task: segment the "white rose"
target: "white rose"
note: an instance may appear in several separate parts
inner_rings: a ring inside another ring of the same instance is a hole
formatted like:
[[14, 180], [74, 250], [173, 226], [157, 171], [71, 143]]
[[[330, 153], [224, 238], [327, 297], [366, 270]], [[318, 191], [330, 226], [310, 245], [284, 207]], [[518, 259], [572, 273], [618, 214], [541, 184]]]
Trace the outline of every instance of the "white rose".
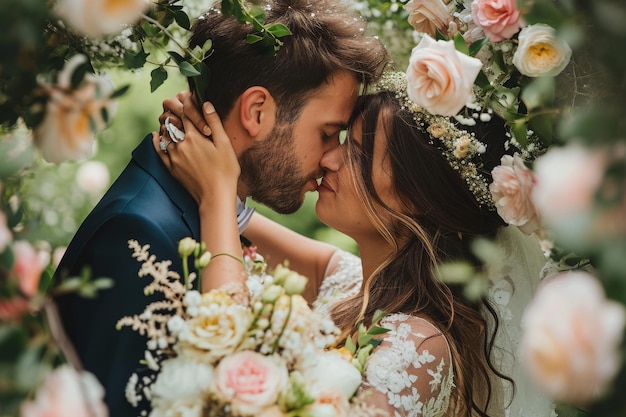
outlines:
[[432, 114], [448, 116], [455, 116], [472, 98], [473, 84], [482, 66], [481, 61], [464, 54], [456, 50], [453, 41], [435, 41], [429, 35], [424, 35], [418, 45], [413, 49], [407, 70], [408, 92], [409, 98]]
[[87, 161], [81, 165], [76, 174], [76, 181], [81, 189], [93, 195], [98, 195], [105, 191], [106, 187], [109, 185], [110, 177], [108, 167], [103, 163], [99, 161]]
[[443, 33], [447, 33], [448, 24], [451, 19], [448, 9], [442, 0], [411, 0], [404, 6], [409, 14], [408, 21], [418, 32], [422, 32], [434, 37], [438, 28]]
[[119, 33], [124, 29], [124, 25], [132, 24], [141, 17], [141, 14], [148, 8], [150, 3], [146, 0], [127, 0], [123, 1], [101, 0], [58, 0], [55, 10], [59, 17], [68, 23], [72, 28], [81, 33], [95, 39], [104, 35]]
[[165, 360], [161, 365], [161, 369], [156, 380], [150, 387], [151, 397], [151, 403], [155, 409], [170, 410], [175, 408], [182, 410], [195, 410], [200, 405], [198, 416], [201, 416], [202, 406], [202, 402], [209, 391], [214, 377], [214, 371], [211, 366], [183, 357], [174, 357], [176, 358]]
[[513, 63], [518, 70], [524, 75], [531, 77], [554, 76], [560, 73], [567, 65], [571, 57], [572, 51], [568, 44], [562, 40], [556, 37], [556, 31], [551, 27], [544, 24], [537, 24], [523, 28], [520, 32], [518, 38], [519, 43], [513, 58]]
[[351, 363], [343, 358], [340, 354], [330, 351], [325, 351], [316, 356], [315, 361], [310, 362], [311, 365], [302, 371], [303, 379], [310, 388], [312, 393], [315, 397], [321, 393], [337, 392], [342, 394], [346, 399], [350, 399], [361, 384], [362, 380], [362, 375]]
[[626, 321], [626, 311], [622, 305], [606, 299], [602, 287], [594, 277], [585, 272], [578, 271], [562, 274], [549, 280], [537, 293], [525, 312], [522, 323], [523, 331], [521, 346], [523, 359], [526, 363], [531, 375], [540, 387], [549, 395], [556, 400], [579, 405], [588, 404], [602, 395], [619, 369], [621, 361], [619, 350]]
[[84, 80], [75, 90], [71, 90], [70, 79], [77, 67], [87, 61], [86, 57], [82, 55], [75, 55], [66, 64], [59, 76], [57, 85], [43, 86], [49, 95], [43, 122], [33, 131], [34, 141], [41, 150], [43, 156], [48, 162], [57, 163], [67, 160], [79, 160], [88, 158], [93, 154], [94, 133], [106, 127], [107, 122], [103, 117], [103, 111], [111, 118], [115, 112], [115, 102], [109, 98], [113, 92], [113, 85], [107, 78], [91, 74], [87, 74]]
[[56, 369], [45, 381], [43, 385], [38, 389], [35, 399], [24, 403], [21, 408], [20, 416], [27, 417], [62, 416], [85, 417], [106, 417], [108, 413], [107, 408], [103, 401], [104, 395], [104, 390], [96, 378], [88, 372], [79, 372], [69, 366], [65, 365]]

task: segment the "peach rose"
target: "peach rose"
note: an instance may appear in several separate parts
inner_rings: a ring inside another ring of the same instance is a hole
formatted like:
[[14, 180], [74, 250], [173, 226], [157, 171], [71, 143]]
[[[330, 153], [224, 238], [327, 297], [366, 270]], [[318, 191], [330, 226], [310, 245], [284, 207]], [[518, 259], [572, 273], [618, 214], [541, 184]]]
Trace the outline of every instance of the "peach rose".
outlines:
[[504, 155], [501, 160], [501, 164], [492, 170], [492, 174], [493, 182], [489, 186], [498, 213], [503, 220], [509, 224], [517, 226], [526, 234], [531, 234], [540, 228], [540, 223], [531, 198], [532, 189], [535, 182], [534, 173], [526, 167], [523, 160], [518, 156]]
[[585, 272], [577, 271], [561, 274], [551, 279], [539, 289], [524, 314], [522, 323], [523, 331], [521, 343], [522, 357], [531, 375], [539, 386], [555, 400], [578, 405], [588, 404], [602, 395], [619, 369], [621, 363], [620, 346], [626, 321], [626, 311], [621, 304], [606, 299], [603, 289], [597, 279]]
[[429, 35], [424, 35], [418, 45], [413, 49], [407, 70], [408, 90], [409, 98], [432, 114], [448, 116], [455, 116], [466, 103], [472, 99], [473, 84], [482, 66], [481, 61], [464, 54], [456, 50], [453, 41], [435, 41]]
[[93, 154], [94, 132], [106, 128], [106, 121], [101, 113], [106, 112], [110, 118], [115, 113], [115, 103], [109, 98], [113, 92], [113, 87], [110, 81], [103, 77], [88, 74], [76, 90], [71, 90], [71, 84], [70, 79], [76, 68], [88, 60], [84, 55], [75, 55], [66, 64], [58, 79], [58, 84], [44, 87], [48, 93], [49, 97], [46, 108], [44, 120], [33, 132], [35, 142], [41, 150], [43, 156], [48, 162], [57, 163], [67, 160], [76, 160], [88, 158]]
[[593, 151], [577, 144], [572, 144], [565, 147], [553, 147], [545, 154], [536, 159], [534, 166], [536, 182], [532, 192], [532, 199], [539, 216], [546, 225], [559, 230], [567, 230], [572, 225], [589, 214], [593, 205], [594, 195], [603, 178], [607, 159], [606, 154], [601, 151]]
[[142, 13], [149, 7], [149, 1], [145, 0], [127, 0], [123, 1], [103, 0], [59, 0], [56, 5], [56, 12], [60, 18], [67, 22], [72, 28], [81, 33], [93, 38], [97, 38], [103, 35], [113, 34], [121, 32], [125, 25], [131, 24], [140, 18]]
[[522, 29], [519, 35], [519, 43], [514, 55], [512, 62], [521, 74], [531, 77], [552, 76], [558, 75], [566, 67], [570, 60], [572, 54], [572, 50], [566, 42], [556, 37], [556, 31], [550, 26], [543, 24], [536, 24]]
[[408, 21], [415, 29], [415, 30], [429, 35], [435, 38], [437, 29], [444, 34], [447, 33], [448, 25], [451, 17], [447, 7], [441, 0], [411, 0], [404, 6], [409, 14]]
[[281, 363], [279, 358], [262, 355], [253, 351], [242, 351], [226, 357], [219, 363], [215, 370], [214, 390], [220, 400], [230, 404], [234, 413], [246, 416], [255, 416], [267, 407], [275, 404], [288, 379], [287, 368]]
[[39, 389], [34, 400], [25, 402], [21, 408], [21, 417], [104, 417], [108, 416], [108, 410], [103, 402], [104, 390], [95, 377], [87, 372], [79, 372], [69, 366], [62, 366], [53, 372]]
[[524, 23], [520, 12], [517, 7], [517, 0], [474, 0], [471, 5], [472, 18], [477, 25], [482, 28], [490, 42], [499, 42], [506, 39], [509, 39], [523, 27]]
[[27, 297], [31, 297], [35, 295], [37, 291], [41, 274], [47, 265], [42, 265], [41, 258], [37, 250], [27, 241], [16, 241], [12, 247], [15, 259], [12, 271], [18, 279], [21, 292]]

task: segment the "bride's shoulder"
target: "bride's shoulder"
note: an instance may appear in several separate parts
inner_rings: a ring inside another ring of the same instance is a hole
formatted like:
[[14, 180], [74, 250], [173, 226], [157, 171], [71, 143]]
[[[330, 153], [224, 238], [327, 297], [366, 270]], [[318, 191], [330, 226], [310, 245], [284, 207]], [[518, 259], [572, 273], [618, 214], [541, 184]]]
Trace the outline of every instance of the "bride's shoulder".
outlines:
[[443, 333], [432, 321], [425, 317], [401, 313], [395, 313], [386, 316], [381, 320], [380, 325], [388, 330], [386, 338], [390, 338], [420, 341], [430, 341], [429, 345], [441, 348], [446, 351], [450, 350], [446, 339]]

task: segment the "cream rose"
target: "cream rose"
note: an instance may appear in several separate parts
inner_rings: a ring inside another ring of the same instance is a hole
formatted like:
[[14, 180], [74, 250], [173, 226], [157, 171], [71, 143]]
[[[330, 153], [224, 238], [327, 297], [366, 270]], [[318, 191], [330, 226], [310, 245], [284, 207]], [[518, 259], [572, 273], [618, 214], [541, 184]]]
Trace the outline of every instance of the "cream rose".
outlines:
[[109, 414], [103, 401], [104, 395], [104, 390], [97, 380], [92, 374], [85, 372], [79, 372], [67, 365], [58, 368], [45, 380], [44, 384], [40, 387], [34, 400], [22, 404], [20, 417], [64, 417], [68, 416], [77, 417], [105, 417]]
[[93, 38], [97, 38], [105, 35], [118, 33], [122, 31], [125, 25], [131, 24], [140, 18], [142, 13], [149, 7], [149, 1], [145, 0], [127, 0], [123, 1], [115, 0], [59, 0], [56, 5], [56, 12], [60, 18], [66, 22], [74, 29], [80, 33]]
[[525, 166], [524, 161], [518, 156], [504, 155], [501, 160], [501, 164], [492, 170], [492, 174], [493, 182], [489, 186], [498, 213], [503, 220], [509, 224], [517, 226], [526, 234], [531, 234], [540, 228], [539, 220], [532, 201], [532, 191], [535, 181], [533, 172]]
[[86, 161], [79, 168], [76, 175], [76, 181], [80, 188], [90, 194], [95, 195], [99, 195], [105, 191], [110, 181], [110, 174], [107, 165], [99, 161]]
[[181, 356], [166, 360], [162, 364], [156, 380], [150, 387], [151, 403], [153, 410], [154, 416], [194, 416], [201, 417], [204, 403], [214, 379], [214, 369], [208, 365]]
[[524, 23], [520, 12], [517, 7], [517, 0], [474, 0], [471, 5], [471, 13], [474, 21], [478, 26], [482, 28], [489, 41], [494, 42], [499, 42], [506, 39], [509, 39], [523, 27]]
[[546, 225], [560, 231], [566, 231], [571, 229], [589, 214], [593, 205], [594, 195], [603, 178], [607, 161], [606, 153], [599, 151], [593, 151], [577, 144], [572, 144], [565, 147], [553, 147], [545, 154], [536, 159], [534, 166], [536, 184], [532, 192], [532, 199], [539, 216]]
[[33, 132], [35, 142], [41, 150], [43, 156], [48, 162], [57, 163], [67, 160], [78, 160], [90, 157], [93, 153], [94, 133], [106, 127], [107, 122], [103, 117], [103, 111], [110, 117], [115, 113], [115, 102], [109, 98], [113, 92], [113, 86], [109, 80], [103, 77], [88, 74], [76, 90], [71, 90], [71, 77], [77, 67], [87, 61], [86, 57], [82, 55], [75, 55], [66, 64], [58, 79], [58, 84], [44, 87], [49, 96], [43, 121]]
[[203, 294], [201, 303], [196, 315], [186, 322], [186, 327], [178, 333], [180, 354], [194, 358], [200, 361], [211, 363], [234, 351], [244, 337], [251, 323], [252, 318], [249, 310], [239, 304], [234, 304], [228, 295], [220, 292], [213, 291]]
[[437, 29], [444, 34], [446, 33], [451, 16], [446, 6], [442, 0], [411, 0], [403, 6], [409, 14], [408, 21], [418, 32], [425, 33], [435, 38]]
[[472, 96], [473, 84], [482, 66], [481, 61], [464, 54], [456, 50], [453, 41], [435, 41], [429, 35], [424, 35], [418, 45], [413, 49], [407, 70], [408, 88], [408, 95], [416, 104], [423, 107], [432, 114], [448, 116], [456, 115], [467, 102], [471, 101]]
[[535, 381], [548, 395], [559, 401], [581, 405], [590, 403], [604, 392], [619, 369], [621, 362], [619, 351], [626, 321], [626, 311], [622, 305], [606, 299], [604, 292], [597, 279], [585, 272], [577, 271], [562, 274], [550, 279], [544, 286], [540, 288], [523, 316], [523, 333], [521, 343], [522, 358]]
[[572, 54], [572, 50], [566, 42], [556, 37], [556, 31], [551, 27], [544, 24], [536, 24], [522, 29], [519, 35], [519, 43], [514, 55], [512, 62], [521, 74], [531, 77], [554, 76], [560, 73], [566, 67], [570, 60]]
[[219, 400], [230, 403], [234, 413], [244, 416], [255, 416], [264, 409], [275, 404], [281, 392], [284, 388], [288, 380], [288, 374], [287, 369], [280, 358], [262, 355], [253, 351], [242, 351], [226, 357], [219, 363], [215, 370], [214, 390]]
[[316, 356], [316, 360], [311, 362], [311, 365], [302, 371], [303, 376], [303, 380], [307, 381], [307, 386], [311, 387], [312, 394], [317, 397], [321, 394], [328, 393], [340, 393], [347, 401], [351, 398], [361, 384], [362, 380], [361, 373], [348, 361], [344, 359], [340, 353], [331, 351], [327, 351]]

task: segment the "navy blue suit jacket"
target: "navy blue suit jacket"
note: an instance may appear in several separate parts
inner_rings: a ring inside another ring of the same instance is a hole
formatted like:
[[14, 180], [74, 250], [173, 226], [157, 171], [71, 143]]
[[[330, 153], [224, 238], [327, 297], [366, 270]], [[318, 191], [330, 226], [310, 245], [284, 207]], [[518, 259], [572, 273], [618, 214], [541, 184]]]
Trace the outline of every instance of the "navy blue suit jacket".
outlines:
[[172, 260], [171, 270], [181, 271], [181, 261], [177, 252], [178, 240], [188, 236], [198, 240], [200, 230], [197, 203], [170, 174], [159, 158], [152, 144], [152, 136], [148, 135], [133, 152], [131, 161], [80, 227], [70, 244], [56, 272], [56, 279], [79, 275], [86, 265], [90, 268], [92, 277], [108, 277], [114, 280], [114, 287], [99, 292], [95, 298], [85, 298], [75, 295], [62, 296], [57, 300], [64, 327], [78, 354], [85, 369], [95, 374], [106, 390], [106, 400], [111, 417], [137, 416], [139, 411], [126, 402], [124, 388], [131, 374], [142, 367], [139, 361], [143, 358], [147, 339], [128, 327], [116, 330], [115, 325], [120, 318], [141, 313], [150, 299], [142, 292], [149, 278], [138, 278], [140, 263], [132, 257], [127, 241], [135, 238], [141, 245], [150, 244], [150, 252], [160, 260]]

